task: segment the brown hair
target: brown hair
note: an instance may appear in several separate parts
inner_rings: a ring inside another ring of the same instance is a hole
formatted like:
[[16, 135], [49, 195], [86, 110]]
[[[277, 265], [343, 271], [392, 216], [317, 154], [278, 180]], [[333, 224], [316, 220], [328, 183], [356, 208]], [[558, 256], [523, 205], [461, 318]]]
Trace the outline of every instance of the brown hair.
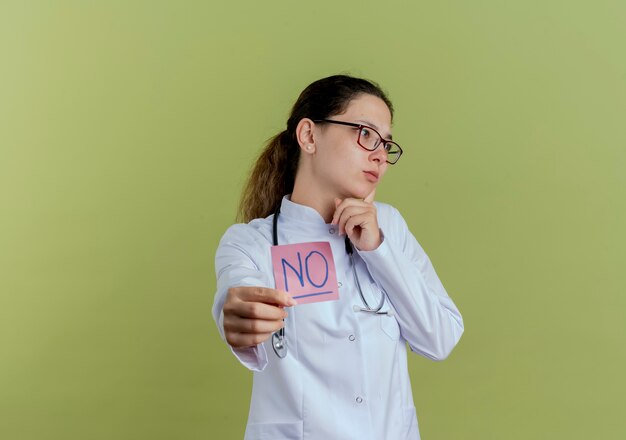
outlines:
[[379, 86], [371, 81], [346, 75], [334, 75], [314, 82], [302, 91], [293, 107], [285, 130], [271, 138], [256, 161], [242, 194], [238, 214], [238, 220], [248, 222], [256, 218], [264, 218], [275, 212], [281, 201], [283, 196], [293, 191], [300, 153], [295, 131], [298, 124], [303, 118], [324, 119], [344, 112], [349, 103], [360, 94], [369, 94], [380, 98], [386, 103], [393, 118], [393, 105]]

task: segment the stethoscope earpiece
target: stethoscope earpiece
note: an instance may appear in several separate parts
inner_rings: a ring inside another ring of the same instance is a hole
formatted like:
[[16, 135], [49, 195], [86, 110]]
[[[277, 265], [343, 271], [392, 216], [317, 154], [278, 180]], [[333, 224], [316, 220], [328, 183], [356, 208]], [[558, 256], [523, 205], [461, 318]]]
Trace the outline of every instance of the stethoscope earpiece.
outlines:
[[357, 305], [353, 305], [353, 311], [356, 312], [363, 312], [375, 314], [380, 315], [386, 315], [390, 317], [394, 316], [394, 312], [391, 310], [381, 311], [377, 311], [373, 309], [371, 310], [366, 309], [368, 308], [361, 307]]

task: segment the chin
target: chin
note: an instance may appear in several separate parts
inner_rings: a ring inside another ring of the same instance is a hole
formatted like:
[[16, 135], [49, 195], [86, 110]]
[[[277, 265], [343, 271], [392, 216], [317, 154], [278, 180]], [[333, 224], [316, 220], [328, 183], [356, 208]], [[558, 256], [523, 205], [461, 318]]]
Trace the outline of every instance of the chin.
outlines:
[[365, 199], [376, 187], [377, 186], [371, 186], [373, 187], [353, 188], [345, 192], [345, 198]]

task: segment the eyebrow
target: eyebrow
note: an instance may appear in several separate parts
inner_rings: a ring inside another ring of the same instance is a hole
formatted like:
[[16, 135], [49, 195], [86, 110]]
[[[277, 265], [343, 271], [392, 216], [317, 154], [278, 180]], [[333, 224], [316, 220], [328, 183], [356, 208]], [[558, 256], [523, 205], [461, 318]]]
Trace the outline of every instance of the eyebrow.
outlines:
[[[374, 124], [368, 121], [364, 120], [360, 119], [362, 120], [358, 120], [355, 122], [363, 123], [377, 130], [378, 131], [380, 131], [380, 129]], [[386, 139], [389, 140], [393, 140], [393, 136], [390, 134], [389, 133]]]

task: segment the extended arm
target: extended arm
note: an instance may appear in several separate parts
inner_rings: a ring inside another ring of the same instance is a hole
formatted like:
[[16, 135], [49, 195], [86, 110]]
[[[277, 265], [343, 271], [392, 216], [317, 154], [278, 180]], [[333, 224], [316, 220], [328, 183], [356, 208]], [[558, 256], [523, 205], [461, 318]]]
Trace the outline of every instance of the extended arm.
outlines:
[[231, 349], [243, 365], [252, 370], [259, 371], [265, 368], [267, 357], [262, 343], [270, 337], [272, 333], [283, 326], [283, 319], [288, 315], [284, 308], [295, 303], [286, 293], [273, 289], [266, 275], [260, 270], [254, 260], [261, 257], [264, 249], [263, 244], [256, 241], [257, 236], [245, 225], [235, 225], [227, 231], [221, 241], [216, 254], [217, 293], [214, 300], [213, 314], [222, 338], [230, 345]]

